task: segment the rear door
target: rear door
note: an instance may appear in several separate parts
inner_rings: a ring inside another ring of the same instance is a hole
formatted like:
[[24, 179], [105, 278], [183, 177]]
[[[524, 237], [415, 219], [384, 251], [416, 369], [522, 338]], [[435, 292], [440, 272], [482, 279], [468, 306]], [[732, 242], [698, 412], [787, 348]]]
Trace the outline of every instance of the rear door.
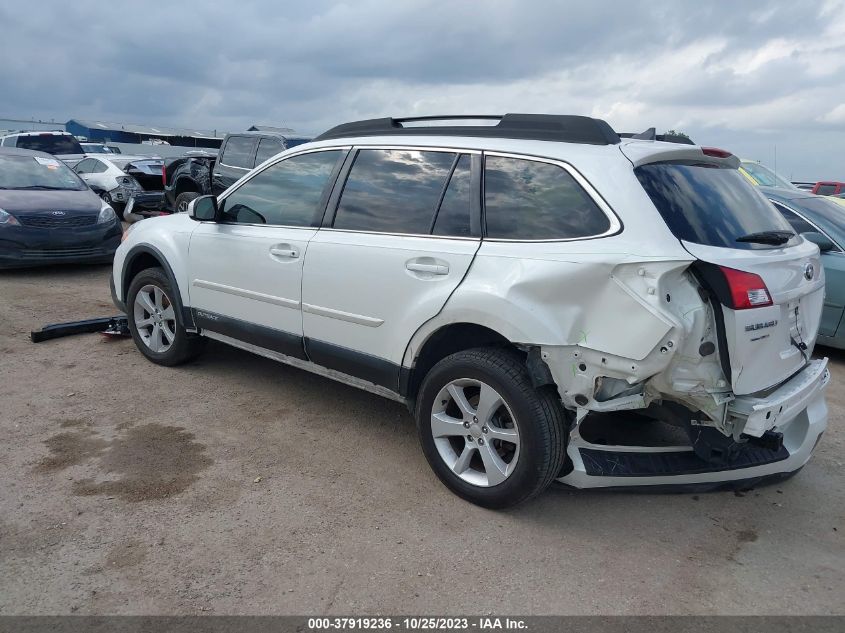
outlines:
[[480, 244], [479, 209], [480, 157], [479, 153], [400, 147], [358, 149], [342, 189], [339, 182], [329, 208], [334, 212], [328, 227], [320, 230], [308, 246], [303, 279], [303, 324], [307, 353], [313, 362], [397, 391], [402, 355], [415, 330], [438, 313], [466, 273]]
[[190, 302], [198, 325], [204, 329], [294, 357], [303, 358], [301, 304], [302, 267], [309, 241], [315, 234], [323, 213], [328, 192], [345, 149], [299, 153], [262, 169], [225, 196], [221, 202], [221, 222], [202, 222], [192, 233], [189, 251]]
[[252, 169], [254, 165], [254, 160], [258, 138], [253, 136], [245, 136], [231, 135], [227, 139], [218, 159], [215, 164], [212, 175], [212, 191], [213, 195], [219, 195]]
[[824, 276], [817, 247], [799, 236], [761, 193], [747, 183], [735, 169], [706, 162], [678, 161], [641, 165], [634, 171], [670, 228], [686, 249], [700, 261], [696, 271], [720, 300], [733, 390], [737, 395], [755, 393], [779, 384], [801, 369], [807, 363], [818, 333], [824, 298]]

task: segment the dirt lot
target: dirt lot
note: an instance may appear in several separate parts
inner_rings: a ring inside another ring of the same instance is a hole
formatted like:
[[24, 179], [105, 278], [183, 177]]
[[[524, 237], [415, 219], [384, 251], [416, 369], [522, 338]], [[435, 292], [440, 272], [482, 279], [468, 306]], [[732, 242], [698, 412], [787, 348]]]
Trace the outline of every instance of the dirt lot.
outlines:
[[833, 357], [830, 428], [812, 462], [791, 481], [741, 494], [664, 495], [578, 492], [556, 487], [536, 500], [509, 512], [492, 512], [468, 505], [442, 488], [420, 454], [411, 416], [398, 404], [214, 343], [198, 362], [178, 369], [157, 368], [142, 358], [130, 340], [107, 341], [98, 335], [82, 335], [33, 345], [27, 333], [42, 324], [112, 314], [105, 267], [70, 267], [60, 270], [0, 272], [0, 433], [0, 614], [222, 613], [509, 613], [528, 614], [845, 613], [845, 482], [843, 449], [845, 406], [845, 356], [823, 349]]

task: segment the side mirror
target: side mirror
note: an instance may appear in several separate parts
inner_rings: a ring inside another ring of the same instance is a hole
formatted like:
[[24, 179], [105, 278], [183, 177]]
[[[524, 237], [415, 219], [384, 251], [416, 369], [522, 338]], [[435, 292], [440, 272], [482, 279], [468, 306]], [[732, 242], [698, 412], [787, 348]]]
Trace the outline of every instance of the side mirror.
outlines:
[[190, 217], [197, 221], [215, 221], [218, 214], [218, 205], [216, 197], [212, 195], [201, 196], [189, 202], [187, 212]]
[[830, 251], [836, 248], [835, 244], [826, 236], [818, 232], [812, 231], [814, 232], [805, 232], [801, 234], [807, 240], [817, 245], [822, 253]]

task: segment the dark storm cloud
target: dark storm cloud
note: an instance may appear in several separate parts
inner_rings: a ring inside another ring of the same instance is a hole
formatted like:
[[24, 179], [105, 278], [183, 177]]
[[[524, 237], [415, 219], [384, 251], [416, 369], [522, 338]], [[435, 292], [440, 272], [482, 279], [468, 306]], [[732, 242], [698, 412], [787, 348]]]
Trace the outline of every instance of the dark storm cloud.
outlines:
[[73, 2], [4, 2], [0, 9], [4, 33], [0, 46], [0, 116], [66, 119], [72, 117], [238, 130], [252, 123], [289, 125], [312, 133], [349, 118], [438, 112], [567, 111], [603, 115], [620, 128], [685, 126], [692, 135], [730, 139], [733, 147], [764, 148], [775, 139], [790, 147], [796, 169], [822, 169], [818, 148], [802, 147], [799, 130], [812, 130], [819, 139], [827, 129], [842, 142], [845, 112], [833, 112], [843, 102], [845, 29], [840, 2], [777, 2], [738, 6], [736, 2], [373, 2], [124, 3], [77, 0]]

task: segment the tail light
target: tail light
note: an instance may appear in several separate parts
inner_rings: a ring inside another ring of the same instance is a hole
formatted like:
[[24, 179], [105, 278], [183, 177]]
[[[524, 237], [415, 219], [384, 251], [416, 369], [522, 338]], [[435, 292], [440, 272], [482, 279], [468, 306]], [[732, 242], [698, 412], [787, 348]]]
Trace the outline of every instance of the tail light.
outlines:
[[162, 163], [161, 172], [163, 189], [166, 188], [167, 183], [166, 172], [166, 167], [164, 163]]
[[759, 275], [722, 266], [718, 266], [725, 278], [732, 300], [734, 311], [774, 305], [772, 299], [763, 279]]
[[717, 148], [709, 147], [701, 147], [702, 151], [705, 155], [718, 158], [729, 158], [733, 155], [729, 151]]

